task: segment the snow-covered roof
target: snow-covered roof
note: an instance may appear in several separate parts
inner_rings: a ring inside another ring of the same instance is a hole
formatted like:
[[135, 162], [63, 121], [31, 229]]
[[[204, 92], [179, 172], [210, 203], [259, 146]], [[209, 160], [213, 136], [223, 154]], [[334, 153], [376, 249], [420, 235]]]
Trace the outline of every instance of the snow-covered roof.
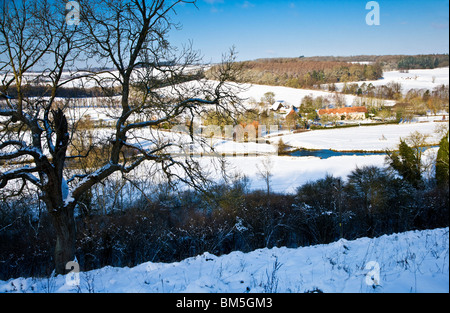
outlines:
[[277, 101], [271, 106], [271, 110], [276, 111], [277, 111], [281, 108], [279, 107], [286, 107], [286, 102], [283, 100], [279, 100]]

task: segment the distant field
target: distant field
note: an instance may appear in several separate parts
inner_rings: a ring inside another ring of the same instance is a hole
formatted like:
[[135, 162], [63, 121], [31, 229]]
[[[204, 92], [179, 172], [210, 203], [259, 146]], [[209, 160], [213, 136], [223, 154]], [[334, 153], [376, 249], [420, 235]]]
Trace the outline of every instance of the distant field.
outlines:
[[415, 131], [429, 135], [428, 144], [438, 144], [441, 136], [435, 133], [438, 123], [427, 122], [429, 123], [418, 123], [394, 125], [364, 126], [353, 128], [329, 129], [289, 135], [270, 139], [270, 141], [275, 142], [282, 138], [284, 143], [297, 148], [314, 149], [329, 149], [339, 151], [382, 151], [388, 149], [396, 149], [399, 143], [401, 138], [405, 138]]
[[[386, 85], [393, 82], [396, 83], [400, 83], [402, 87], [402, 93], [405, 94], [412, 89], [427, 89], [431, 91], [435, 88], [441, 85], [449, 85], [449, 67], [443, 67], [445, 68], [427, 69], [409, 70], [408, 73], [402, 73], [399, 71], [389, 71], [384, 73], [383, 78], [375, 81], [358, 82], [359, 86], [364, 83], [376, 86]], [[342, 83], [336, 85], [337, 90], [341, 90], [344, 84]]]

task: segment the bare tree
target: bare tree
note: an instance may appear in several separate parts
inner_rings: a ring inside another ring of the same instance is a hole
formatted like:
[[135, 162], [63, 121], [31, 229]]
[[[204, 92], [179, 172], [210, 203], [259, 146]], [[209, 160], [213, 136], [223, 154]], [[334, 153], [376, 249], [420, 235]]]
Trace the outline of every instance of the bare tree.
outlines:
[[[14, 100], [7, 98], [0, 110], [0, 161], [7, 161], [0, 173], [0, 188], [19, 182], [24, 186], [32, 185], [38, 193], [52, 219], [56, 234], [55, 259], [55, 270], [57, 274], [65, 273], [65, 265], [75, 257], [76, 231], [74, 213], [79, 200], [94, 186], [115, 173], [128, 174], [144, 162], [149, 161], [158, 165], [160, 173], [172, 181], [179, 180], [198, 189], [208, 181], [198, 163], [190, 157], [175, 159], [168, 150], [179, 143], [156, 136], [158, 129], [188, 116], [192, 119], [207, 106], [212, 106], [221, 111], [231, 113], [238, 103], [227, 82], [234, 74], [234, 53], [217, 69], [215, 82], [194, 81], [188, 86], [179, 83], [187, 80], [186, 75], [187, 66], [198, 59], [189, 46], [178, 53], [167, 41], [167, 32], [175, 26], [169, 19], [176, 6], [183, 3], [192, 5], [196, 1], [98, 0], [80, 1], [80, 25], [69, 27], [64, 20], [64, 13], [59, 2], [49, 4], [46, 0], [32, 1], [22, 0], [3, 3], [0, 14], [0, 70], [4, 72], [2, 79], [2, 89], [5, 95], [13, 89], [17, 95]], [[74, 62], [82, 51], [90, 58], [112, 69], [101, 73], [88, 73], [89, 77], [104, 89], [115, 87], [119, 96], [116, 113], [112, 113], [116, 122], [114, 130], [104, 142], [108, 152], [105, 162], [80, 174], [68, 170], [67, 161], [85, 158], [89, 154], [69, 156], [68, 152], [77, 124], [66, 117], [70, 108], [56, 109], [55, 103], [58, 90], [68, 83], [82, 76], [79, 72], [68, 73], [68, 68], [75, 68]], [[39, 73], [40, 81], [44, 80], [49, 89], [45, 97], [27, 97], [27, 78], [32, 76], [30, 71], [43, 64], [47, 65]], [[133, 156], [126, 155], [125, 150], [134, 150]], [[191, 75], [190, 79], [199, 78]]]
[[258, 176], [262, 179], [263, 179], [266, 185], [268, 203], [269, 203], [271, 190], [270, 188], [271, 184], [271, 180], [273, 176], [273, 163], [269, 156], [262, 161], [261, 162], [261, 166], [257, 165], [258, 172]]
[[[1, 54], [2, 88], [5, 94], [13, 90], [16, 95], [14, 99], [8, 98], [0, 111], [1, 122], [0, 145], [0, 159], [14, 163], [0, 173], [0, 188], [4, 188], [10, 181], [22, 181], [21, 192], [26, 184], [32, 184], [39, 192], [39, 196], [46, 205], [48, 211], [52, 217], [57, 235], [56, 239], [55, 260], [73, 260], [75, 240], [73, 213], [74, 206], [67, 201], [68, 193], [63, 175], [70, 136], [67, 120], [61, 110], [52, 110], [58, 89], [71, 80], [62, 81], [63, 71], [76, 57], [75, 52], [80, 45], [76, 28], [69, 29], [65, 23], [63, 12], [45, 0], [33, 1], [3, 1], [0, 14], [0, 38]], [[46, 89], [42, 97], [30, 97], [27, 93], [31, 85], [38, 85], [41, 81], [45, 82]], [[58, 273], [63, 273], [64, 265], [58, 264], [57, 269]], [[36, 74], [31, 71], [41, 66], [41, 72]], [[50, 60], [43, 66], [45, 60]]]

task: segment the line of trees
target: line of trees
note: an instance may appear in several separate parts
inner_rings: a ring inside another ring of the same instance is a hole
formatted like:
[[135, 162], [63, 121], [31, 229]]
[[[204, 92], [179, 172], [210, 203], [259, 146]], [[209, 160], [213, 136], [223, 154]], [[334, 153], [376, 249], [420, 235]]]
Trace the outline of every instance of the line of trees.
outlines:
[[444, 67], [449, 66], [449, 54], [429, 54], [427, 55], [371, 55], [343, 56], [319, 56], [302, 58], [306, 61], [322, 61], [345, 62], [374, 63], [380, 63], [385, 71], [389, 71], [401, 69], [401, 66], [408, 65], [410, 69]]
[[446, 55], [429, 55], [407, 56], [398, 61], [398, 69], [402, 70], [417, 69], [432, 69], [440, 67], [444, 67], [449, 65], [449, 58], [448, 54]]
[[[116, 96], [120, 95], [120, 88], [108, 87], [104, 86], [100, 87], [84, 87], [82, 82], [78, 82], [79, 87], [59, 87], [55, 95], [58, 98], [67, 98], [71, 99], [84, 98], [92, 98], [105, 96]], [[147, 84], [160, 88], [167, 87], [175, 84], [179, 84], [204, 78], [204, 74], [201, 68], [198, 72], [190, 73], [180, 73], [177, 77], [172, 80], [168, 80], [165, 78], [154, 77], [148, 80]], [[39, 80], [35, 82], [23, 84], [21, 88], [28, 97], [50, 97], [52, 94], [52, 87], [51, 82], [40, 82]], [[18, 89], [15, 84], [11, 84], [1, 92], [13, 98], [18, 98]], [[138, 81], [131, 83], [132, 88], [138, 90], [146, 86]], [[168, 67], [164, 70], [170, 71], [170, 67]]]
[[[441, 85], [437, 86], [431, 90], [427, 89], [410, 89], [407, 93], [402, 92], [403, 88], [401, 84], [392, 82], [384, 85], [374, 87], [371, 83], [368, 84], [364, 83], [360, 85], [351, 83], [343, 85], [342, 93], [347, 94], [352, 94], [361, 97], [360, 104], [368, 106], [374, 115], [378, 115], [383, 110], [388, 110], [390, 115], [397, 114], [397, 120], [404, 118], [410, 119], [415, 115], [426, 115], [428, 110], [434, 114], [436, 114], [441, 111], [449, 111], [449, 85]], [[382, 103], [382, 101], [374, 101], [375, 99], [386, 100], [395, 100], [397, 104], [392, 108], [380, 107], [380, 105], [373, 107], [369, 102]]]
[[[240, 63], [242, 67], [242, 71], [236, 80], [237, 82], [279, 86], [283, 86], [295, 88], [309, 88], [323, 84], [328, 84], [342, 82], [376, 80], [382, 77], [383, 72], [380, 64], [355, 64], [343, 62], [325, 61], [311, 61], [303, 59], [266, 59], [264, 60], [248, 61]], [[208, 71], [205, 77], [209, 77]]]
[[[351, 94], [359, 96], [365, 96], [373, 98], [385, 99], [389, 100], [408, 101], [414, 100], [426, 102], [431, 100], [435, 101], [439, 101], [444, 104], [448, 104], [449, 96], [449, 86], [443, 84], [435, 87], [431, 90], [427, 89], [411, 89], [403, 95], [403, 87], [401, 83], [391, 82], [385, 85], [374, 86], [372, 83], [365, 83], [361, 84], [353, 83], [344, 84], [341, 92], [345, 94]], [[329, 87], [329, 91], [335, 91], [335, 86], [331, 85]]]

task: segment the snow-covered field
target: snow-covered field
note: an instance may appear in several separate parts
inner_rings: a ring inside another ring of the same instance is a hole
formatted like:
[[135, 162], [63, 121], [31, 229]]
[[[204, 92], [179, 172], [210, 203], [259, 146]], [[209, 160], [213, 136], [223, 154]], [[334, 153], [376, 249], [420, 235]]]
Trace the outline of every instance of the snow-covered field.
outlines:
[[[382, 79], [374, 81], [359, 82], [358, 84], [360, 85], [364, 83], [368, 84], [372, 83], [372, 85], [377, 86], [386, 85], [390, 83], [400, 83], [402, 87], [402, 93], [406, 94], [409, 90], [414, 89], [428, 89], [431, 91], [435, 88], [440, 85], [449, 85], [449, 68], [445, 66], [445, 68], [409, 70], [409, 73], [402, 73], [398, 71], [393, 71], [385, 72]], [[343, 86], [342, 82], [341, 84], [336, 84], [337, 89], [340, 90]]]
[[[237, 174], [241, 176], [245, 174], [249, 182], [248, 188], [251, 190], [265, 190], [267, 187], [266, 183], [262, 178], [260, 173], [268, 168], [271, 175], [270, 183], [270, 187], [273, 192], [284, 194], [289, 194], [296, 193], [297, 188], [309, 182], [313, 182], [324, 178], [328, 175], [345, 180], [357, 168], [362, 168], [366, 166], [373, 166], [381, 168], [387, 167], [385, 154], [375, 154], [362, 156], [354, 155], [337, 156], [328, 158], [310, 157], [301, 157], [279, 156], [273, 155], [262, 157], [247, 157], [239, 156], [226, 158], [226, 174], [233, 177]], [[422, 160], [425, 170], [423, 174], [424, 178], [429, 178], [434, 177], [434, 166], [429, 166], [435, 163], [438, 148], [431, 148], [424, 153]], [[206, 168], [213, 168], [209, 165], [210, 159], [204, 159], [199, 162]], [[211, 175], [219, 180], [221, 178], [219, 170], [211, 170]]]
[[[405, 139], [414, 132], [429, 135], [427, 142], [430, 144], [438, 144], [440, 140], [440, 136], [436, 131], [438, 126], [445, 126], [445, 123], [425, 122], [427, 123], [417, 123], [388, 125], [372, 126], [362, 126], [358, 127], [322, 130], [283, 136], [282, 138], [284, 143], [294, 147], [309, 149], [330, 149], [338, 151], [349, 151], [353, 150], [362, 151], [380, 151], [397, 148], [401, 138]], [[281, 137], [276, 137], [269, 140], [272, 142], [278, 142]]]
[[[245, 90], [239, 93], [239, 97], [249, 102], [253, 99], [259, 102], [266, 92], [273, 92], [275, 95], [275, 101], [285, 101], [288, 105], [292, 105], [299, 108], [304, 97], [309, 96], [315, 98], [320, 96], [325, 98], [329, 98], [332, 104], [335, 93], [326, 91], [316, 90], [300, 89], [285, 87], [276, 86], [260, 85], [246, 85]], [[354, 102], [357, 97], [353, 95], [342, 95], [345, 100], [346, 106], [351, 106]]]
[[[270, 138], [272, 145], [251, 143], [240, 143], [221, 139], [205, 140], [208, 144], [212, 143], [217, 153], [227, 153], [226, 162], [226, 173], [232, 177], [236, 174], [246, 175], [249, 179], [251, 189], [265, 189], [265, 184], [259, 173], [264, 167], [264, 161], [269, 160], [271, 179], [271, 187], [274, 192], [287, 193], [293, 193], [299, 187], [308, 182], [323, 178], [327, 175], [331, 175], [345, 179], [350, 173], [358, 167], [370, 166], [385, 167], [385, 154], [378, 154], [361, 156], [355, 155], [339, 156], [327, 158], [276, 156], [276, 145], [281, 138], [285, 143], [299, 148], [314, 149], [332, 149], [338, 151], [380, 151], [397, 148], [401, 138], [405, 138], [416, 131], [430, 135], [428, 142], [433, 145], [438, 144], [441, 138], [435, 131], [437, 126], [443, 124], [430, 122], [395, 125], [365, 126], [351, 128], [318, 130], [309, 132]], [[172, 138], [177, 142], [191, 142], [190, 136], [181, 134], [172, 134], [165, 132], [141, 134], [137, 137], [150, 138], [159, 136], [165, 140]], [[212, 178], [220, 180], [220, 170], [211, 166], [209, 157], [202, 157], [200, 163], [204, 169], [210, 169]], [[208, 147], [202, 147], [196, 141], [191, 148], [193, 153], [199, 153]], [[138, 178], [148, 172], [139, 168], [134, 173]], [[243, 156], [244, 153], [258, 153], [258, 156]], [[147, 147], [147, 141], [140, 141], [140, 145]], [[235, 158], [229, 155], [236, 152]], [[437, 151], [433, 151], [434, 157]]]
[[249, 188], [252, 190], [264, 190], [267, 188], [265, 182], [260, 176], [259, 172], [265, 169], [264, 161], [270, 166], [271, 180], [270, 187], [273, 192], [282, 193], [295, 193], [297, 188], [308, 182], [314, 181], [324, 178], [328, 175], [345, 179], [350, 173], [358, 167], [371, 166], [385, 167], [385, 156], [381, 155], [374, 155], [372, 156], [345, 156], [333, 157], [326, 159], [322, 159], [315, 157], [294, 157], [280, 156], [258, 157], [231, 157], [227, 158], [227, 174], [232, 175], [233, 173], [244, 174], [248, 177], [250, 184]]
[[145, 263], [133, 268], [117, 268], [107, 267], [89, 272], [71, 273], [67, 275], [47, 278], [19, 278], [0, 282], [0, 292], [63, 293], [91, 292], [96, 293], [300, 293], [319, 290], [326, 293], [449, 293], [449, 228], [402, 233], [373, 239], [363, 238], [353, 241], [341, 240], [331, 244], [292, 249], [284, 248], [264, 249], [245, 254], [240, 252], [235, 252], [219, 257], [207, 253], [176, 263], [167, 264], [155, 263]]
[[[428, 89], [431, 91], [435, 88], [441, 85], [449, 85], [449, 67], [441, 68], [421, 70], [410, 70], [409, 73], [401, 73], [398, 71], [393, 71], [385, 72], [382, 79], [373, 81], [356, 82], [360, 85], [366, 83], [367, 85], [371, 83], [375, 87], [389, 84], [390, 83], [400, 83], [402, 87], [402, 93], [405, 94], [412, 89]], [[335, 94], [327, 91], [299, 89], [277, 86], [255, 85], [248, 85], [245, 91], [238, 93], [240, 97], [247, 100], [252, 99], [259, 101], [265, 93], [270, 91], [275, 93], [275, 97], [277, 101], [283, 100], [292, 105], [299, 107], [304, 97], [307, 96], [317, 97], [321, 96], [327, 98], [333, 99]], [[358, 97], [351, 95], [342, 95], [347, 106], [351, 106]], [[395, 101], [387, 100], [383, 100], [384, 105], [391, 106], [395, 104]], [[336, 84], [337, 91], [342, 90], [343, 82]]]
[[[406, 94], [410, 89], [428, 89], [431, 91], [435, 88], [441, 85], [449, 85], [449, 67], [441, 68], [421, 70], [410, 70], [409, 73], [401, 73], [398, 71], [393, 71], [385, 72], [382, 79], [374, 81], [357, 82], [360, 86], [364, 83], [376, 86], [386, 85], [390, 83], [400, 83], [402, 87], [402, 93]], [[273, 92], [277, 101], [286, 100], [287, 104], [299, 107], [302, 101], [305, 96], [318, 97], [320, 96], [326, 98], [333, 99], [335, 93], [326, 91], [316, 90], [299, 89], [286, 87], [261, 85], [244, 85], [244, 90], [238, 93], [239, 97], [248, 101], [251, 99], [258, 101], [263, 97], [266, 92]], [[353, 95], [341, 95], [345, 100], [346, 106], [351, 106], [358, 97]], [[384, 105], [389, 106], [394, 105], [396, 101], [387, 100], [383, 100]], [[339, 92], [345, 84], [339, 82], [336, 87]]]

